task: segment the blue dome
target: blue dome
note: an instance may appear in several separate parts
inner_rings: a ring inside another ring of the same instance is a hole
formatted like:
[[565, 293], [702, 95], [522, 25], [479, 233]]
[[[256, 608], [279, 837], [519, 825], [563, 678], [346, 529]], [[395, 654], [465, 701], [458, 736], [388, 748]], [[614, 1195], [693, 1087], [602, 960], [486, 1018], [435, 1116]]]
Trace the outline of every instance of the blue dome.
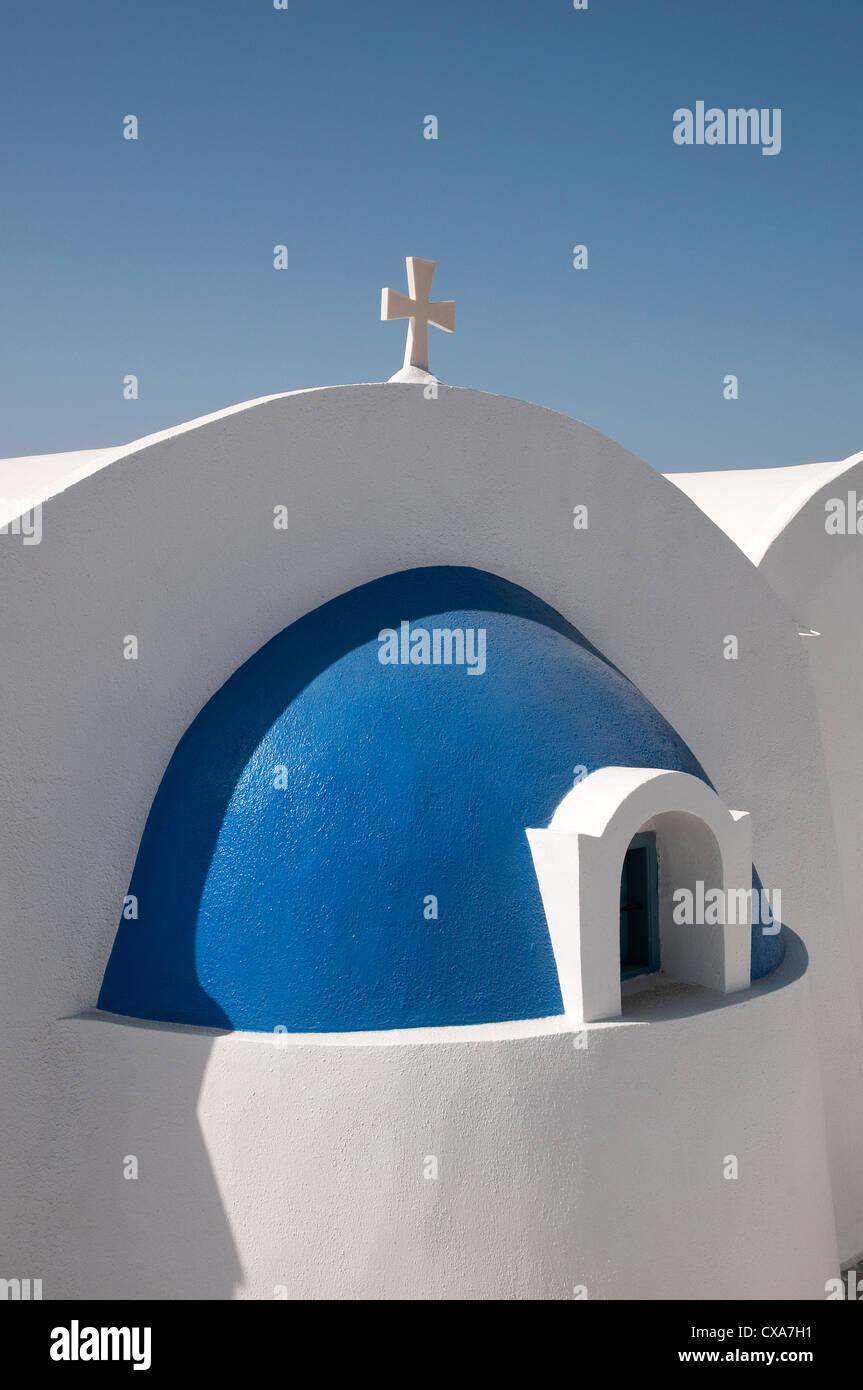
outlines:
[[423, 568], [386, 577], [340, 596], [286, 628], [239, 669], [209, 701], [178, 744], [150, 810], [129, 891], [138, 901], [138, 919], [121, 921], [98, 1002], [107, 1011], [151, 1019], [238, 1029], [330, 1032], [477, 1023], [548, 1016], [563, 1012], [556, 970], [525, 828], [546, 826], [581, 766], [591, 772], [608, 764], [670, 768], [705, 776], [692, 754], [654, 707], [561, 616], [523, 589], [488, 574], [462, 568]]

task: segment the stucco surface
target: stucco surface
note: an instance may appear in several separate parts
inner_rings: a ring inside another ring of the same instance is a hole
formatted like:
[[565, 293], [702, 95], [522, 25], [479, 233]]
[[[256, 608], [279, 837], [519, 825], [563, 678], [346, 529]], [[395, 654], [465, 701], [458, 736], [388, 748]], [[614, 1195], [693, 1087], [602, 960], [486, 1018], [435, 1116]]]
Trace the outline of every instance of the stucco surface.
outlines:
[[[83, 1061], [83, 1172], [74, 1217], [78, 1260], [56, 1266], [53, 1294], [126, 1297], [274, 1298], [519, 1298], [588, 1299], [819, 1299], [838, 1264], [808, 987], [797, 946], [775, 976], [730, 1001], [689, 986], [630, 998], [622, 1021], [530, 1036], [471, 1037], [472, 1029], [458, 1030], [459, 1042], [412, 1029], [397, 1045], [347, 1046], [334, 1037], [325, 1046], [246, 1033], [213, 1036], [99, 1018], [68, 1021], [61, 1034]], [[122, 1151], [140, 1157], [139, 1182], [123, 1181], [112, 1156]], [[197, 1083], [201, 1090], [193, 1122], [187, 1102]], [[243, 1217], [214, 1221], [217, 1206]], [[160, 1085], [141, 1087], [156, 1066]], [[729, 1158], [737, 1159], [737, 1178], [726, 1177]]]
[[[863, 834], [860, 788], [863, 783], [863, 744], [858, 727], [863, 703], [863, 633], [859, 620], [860, 596], [863, 586], [863, 537], [856, 531], [858, 498], [863, 499], [863, 454], [857, 453], [842, 461], [772, 469], [666, 475], [684, 491], [743, 549], [782, 601], [799, 634], [808, 661], [828, 773], [834, 827], [839, 856], [848, 938], [837, 923], [834, 949], [848, 958], [857, 980], [859, 1000], [863, 1002], [863, 864], [860, 853]], [[845, 511], [845, 534], [832, 534], [827, 530], [828, 502], [841, 501]]]
[[[95, 1026], [61, 1021], [95, 1005], [150, 805], [177, 742], [213, 693], [270, 638], [325, 601], [383, 575], [423, 565], [468, 565], [521, 585], [555, 608], [636, 685], [690, 747], [725, 803], [752, 815], [755, 860], [765, 886], [782, 888], [783, 916], [808, 947], [815, 1036], [786, 1067], [790, 1085], [803, 1073], [807, 1124], [819, 1124], [816, 1073], [820, 1079], [842, 1258], [863, 1249], [861, 1030], [820, 733], [807, 659], [794, 621], [762, 575], [680, 490], [611, 441], [577, 422], [518, 402], [445, 387], [430, 401], [419, 387], [384, 385], [332, 388], [267, 400], [138, 446], [45, 502], [41, 545], [0, 537], [0, 645], [4, 654], [1, 689], [4, 745], [0, 844], [4, 1098], [2, 1219], [8, 1261], [24, 1276], [86, 1268], [77, 1209], [92, 1200], [93, 1111], [109, 1124], [100, 1158], [114, 1175], [150, 1131], [149, 1114], [186, 1122], [185, 1139], [177, 1138], [175, 1188], [199, 1192], [213, 1241], [200, 1246], [227, 1272], [245, 1211], [236, 1207], [228, 1234], [219, 1193], [252, 1191], [215, 1170], [194, 1115], [199, 1093], [215, 1095], [217, 1120], [242, 1148], [240, 1074], [208, 1094], [210, 1040], [192, 1039], [184, 1065], [144, 1028], [125, 1090], [114, 1085], [120, 1054]], [[534, 1043], [527, 1068], [537, 1103], [525, 1125], [545, 1123], [549, 1161], [557, 1163], [554, 1114], [569, 1084]], [[787, 1227], [815, 1221], [827, 1241], [817, 1183], [811, 1209], [792, 1145], [775, 1154], [773, 1180], [797, 1196]], [[416, 1082], [399, 1050], [392, 1072], [375, 1078], [395, 1143], [400, 1143], [401, 1097]], [[135, 1228], [143, 1233], [167, 1201], [165, 1181], [123, 1184], [118, 1202], [137, 1202]], [[716, 1096], [716, 1039], [686, 1046], [678, 1028], [667, 1035]], [[274, 1172], [293, 1139], [286, 1112], [265, 1127]], [[463, 1114], [443, 1107], [434, 1126], [448, 1142], [472, 1145]], [[374, 1237], [374, 1207], [359, 1203], [370, 1242], [395, 1279], [404, 1257]], [[163, 1253], [164, 1285], [178, 1292], [189, 1256], [178, 1244]], [[289, 1114], [301, 1129], [307, 1103], [317, 1115], [325, 1092], [310, 1083]], [[787, 1045], [783, 1023], [747, 1057], [753, 1074], [762, 1071], [765, 1047]], [[108, 1230], [94, 1233], [93, 1265], [105, 1274], [111, 1260]], [[519, 1126], [502, 1137], [498, 1166], [515, 1168]], [[607, 1074], [606, 1095], [625, 1082], [628, 1054], [621, 1049]], [[671, 1228], [654, 1253], [666, 1270], [681, 1233]], [[470, 1258], [497, 1259], [495, 1242], [478, 1234]], [[467, 1181], [464, 1201], [483, 1207], [486, 1180]], [[352, 1153], [350, 1126], [331, 1133], [335, 1153]], [[589, 529], [573, 530], [573, 506], [589, 506]], [[126, 634], [139, 636], [139, 660], [122, 659]], [[287, 533], [272, 527], [275, 506], [291, 509]], [[727, 633], [739, 636], [739, 660], [722, 658]], [[662, 1108], [666, 1076], [657, 1068], [656, 1104]], [[356, 1192], [345, 1184], [341, 1200], [356, 1206]], [[801, 1116], [788, 1093], [789, 1124]], [[734, 1094], [729, 1074], [719, 1094]], [[158, 1108], [169, 1090], [175, 1107]]]
[[[859, 848], [863, 841], [863, 737], [860, 730], [860, 713], [863, 708], [863, 629], [860, 622], [860, 606], [863, 589], [863, 536], [857, 532], [854, 512], [858, 497], [863, 501], [863, 462], [858, 454], [820, 484], [768, 548], [761, 563], [761, 571], [807, 635], [800, 638], [807, 655], [817, 702], [829, 779], [847, 916], [861, 1002], [863, 998], [863, 863]], [[841, 500], [849, 513], [849, 493], [851, 520], [847, 535], [827, 533], [828, 501]]]

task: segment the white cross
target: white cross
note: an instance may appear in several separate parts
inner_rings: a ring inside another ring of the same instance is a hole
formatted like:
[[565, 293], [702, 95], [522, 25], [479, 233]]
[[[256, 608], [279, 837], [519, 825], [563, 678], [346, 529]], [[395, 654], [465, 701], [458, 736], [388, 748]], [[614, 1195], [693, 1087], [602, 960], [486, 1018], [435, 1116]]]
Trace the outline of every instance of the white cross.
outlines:
[[415, 257], [406, 257], [409, 298], [390, 288], [382, 289], [381, 320], [409, 318], [404, 364], [404, 369], [415, 368], [428, 373], [428, 324], [431, 323], [447, 332], [454, 332], [455, 301], [428, 302], [436, 263]]

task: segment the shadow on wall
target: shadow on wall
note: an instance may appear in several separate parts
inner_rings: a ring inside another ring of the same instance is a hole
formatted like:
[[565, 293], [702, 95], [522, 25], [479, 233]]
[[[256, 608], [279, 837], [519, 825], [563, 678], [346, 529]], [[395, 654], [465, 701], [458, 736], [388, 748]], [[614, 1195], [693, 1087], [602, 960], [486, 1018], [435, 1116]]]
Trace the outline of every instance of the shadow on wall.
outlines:
[[[774, 894], [770, 889], [766, 890], [756, 869], [753, 864], [752, 875], [753, 904], [751, 972], [752, 981], [760, 979], [771, 973], [784, 958], [788, 929], [782, 921], [773, 918]], [[758, 920], [756, 921], [756, 902], [758, 906]]]
[[745, 1006], [754, 998], [763, 997], [785, 988], [802, 978], [809, 970], [809, 955], [803, 939], [786, 924], [782, 924], [781, 935], [783, 949], [780, 960], [781, 968], [776, 967], [754, 980], [750, 989], [725, 995], [706, 987], [665, 979], [661, 988], [644, 988], [623, 993], [621, 1017], [628, 1023], [649, 1023], [665, 1018], [678, 1017], [690, 1019], [709, 1013]]
[[[196, 1113], [213, 1041], [213, 1034], [86, 1014], [60, 1023], [75, 1066], [75, 1094], [80, 1100], [76, 1123], [79, 1128], [78, 1170], [62, 1244], [72, 1252], [66, 1275], [45, 1280], [45, 1298], [229, 1300], [244, 1276]], [[273, 1290], [262, 1290], [259, 1297], [273, 1297]]]
[[[546, 825], [578, 773], [611, 764], [704, 773], [685, 744], [645, 697], [559, 614], [522, 588], [487, 573], [456, 567], [429, 567], [388, 576], [342, 595], [289, 626], [246, 662], [210, 700], [179, 742], [148, 816], [130, 888], [138, 902], [139, 920], [120, 923], [98, 1005], [116, 1014], [220, 1028], [327, 1032], [479, 1023], [551, 1016], [563, 1011], [556, 969], [525, 828]], [[428, 653], [435, 632], [460, 634], [464, 648], [450, 638], [451, 663]], [[382, 630], [393, 632], [389, 661], [379, 638]]]

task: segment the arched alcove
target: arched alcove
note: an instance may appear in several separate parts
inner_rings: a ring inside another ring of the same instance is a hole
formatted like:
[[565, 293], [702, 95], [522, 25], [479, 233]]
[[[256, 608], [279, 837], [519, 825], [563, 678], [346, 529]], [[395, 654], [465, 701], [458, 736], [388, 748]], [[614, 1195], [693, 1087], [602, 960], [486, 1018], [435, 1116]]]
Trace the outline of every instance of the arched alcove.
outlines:
[[[706, 782], [685, 772], [608, 766], [588, 776], [567, 794], [546, 828], [527, 831], [550, 931], [566, 1013], [576, 1022], [618, 1017], [621, 1011], [620, 882], [626, 854], [636, 835], [655, 835], [658, 864], [658, 920], [661, 967], [670, 977], [728, 993], [750, 986], [751, 930], [748, 893], [752, 886], [751, 824], [748, 814], [729, 810]], [[716, 889], [740, 902], [742, 921], [675, 921], [675, 894], [692, 893], [694, 904]]]
[[557, 968], [526, 834], [528, 825], [548, 823], [579, 769], [615, 764], [671, 767], [703, 776], [694, 756], [649, 701], [559, 614], [522, 588], [477, 570], [435, 566], [391, 575], [344, 594], [286, 628], [233, 675], [196, 717], [171, 759], [147, 819], [130, 888], [139, 906], [139, 919], [120, 923], [98, 1003], [106, 1011], [168, 1021], [267, 1031], [340, 1032], [485, 1023], [560, 1015], [563, 1006]]
[[[656, 838], [658, 866], [658, 911], [661, 969], [675, 979], [701, 982], [713, 988], [724, 988], [724, 941], [708, 924], [676, 923], [673, 917], [682, 915], [680, 898], [675, 903], [675, 894], [689, 894], [695, 908], [693, 915], [699, 915], [699, 903], [710, 902], [709, 895], [726, 887], [722, 852], [715, 833], [703, 819], [687, 810], [659, 812], [639, 828], [641, 833], [652, 832]], [[751, 886], [751, 868], [747, 873], [746, 889]]]

